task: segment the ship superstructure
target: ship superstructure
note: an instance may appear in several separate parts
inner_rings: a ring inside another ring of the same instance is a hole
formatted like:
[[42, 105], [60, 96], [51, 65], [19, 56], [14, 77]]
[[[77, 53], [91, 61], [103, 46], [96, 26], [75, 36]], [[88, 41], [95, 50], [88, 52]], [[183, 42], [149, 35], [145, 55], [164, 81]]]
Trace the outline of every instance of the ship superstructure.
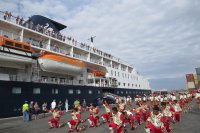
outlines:
[[[13, 80], [29, 82], [31, 81], [36, 82], [40, 82], [62, 84], [67, 84], [80, 85], [86, 85], [104, 87], [126, 88], [135, 89], [150, 89], [148, 81], [138, 74], [134, 67], [130, 65], [126, 62], [109, 54], [104, 52], [84, 43], [80, 43], [75, 40], [71, 37], [67, 37], [63, 36], [59, 38], [59, 35], [55, 36], [52, 32], [57, 32], [65, 26], [61, 24], [49, 19], [42, 16], [37, 15], [30, 18], [33, 22], [41, 21], [40, 23], [36, 23], [30, 27], [27, 21], [24, 25], [19, 25], [6, 20], [1, 20], [0, 33], [1, 39], [6, 41], [6, 43], [15, 41], [16, 43], [14, 47], [6, 45], [2, 45], [1, 49], [2, 53], [4, 51], [15, 50], [17, 54], [20, 50], [20, 54], [27, 54], [25, 51], [21, 53], [20, 49], [16, 50], [20, 45], [20, 43], [29, 45], [29, 46], [33, 51], [29, 51], [31, 55], [26, 56], [33, 56], [33, 54], [38, 54], [38, 60], [30, 59], [29, 57], [29, 64], [25, 63], [20, 63], [21, 67], [19, 64], [18, 57], [10, 57], [16, 61], [16, 65], [12, 65], [13, 61], [9, 61], [5, 59], [5, 63], [1, 63], [1, 67], [6, 67], [7, 73], [4, 70], [3, 79], [6, 75], [8, 80]], [[45, 24], [44, 28], [40, 31], [37, 25], [41, 25]], [[49, 27], [49, 23], [50, 23], [54, 28]], [[1, 58], [5, 58], [5, 55], [1, 55]], [[21, 62], [26, 62], [23, 58]], [[17, 69], [18, 70], [13, 72], [13, 69]], [[19, 43], [19, 46], [17, 48], [17, 43]], [[56, 27], [63, 27], [59, 28]]]

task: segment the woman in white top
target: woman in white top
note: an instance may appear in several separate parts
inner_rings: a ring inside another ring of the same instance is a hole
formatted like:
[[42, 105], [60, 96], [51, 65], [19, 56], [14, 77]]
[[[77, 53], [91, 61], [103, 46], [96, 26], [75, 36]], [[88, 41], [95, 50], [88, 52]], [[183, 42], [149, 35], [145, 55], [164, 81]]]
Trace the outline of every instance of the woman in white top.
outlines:
[[68, 111], [68, 106], [69, 108], [68, 99], [66, 99], [65, 104], [65, 108], [67, 113]]

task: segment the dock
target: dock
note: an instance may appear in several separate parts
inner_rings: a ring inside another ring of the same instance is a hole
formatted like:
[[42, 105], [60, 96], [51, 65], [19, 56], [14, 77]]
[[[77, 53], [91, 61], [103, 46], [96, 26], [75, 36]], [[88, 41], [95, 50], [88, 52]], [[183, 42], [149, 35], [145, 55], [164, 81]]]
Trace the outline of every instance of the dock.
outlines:
[[[22, 117], [4, 119], [0, 119], [0, 133], [59, 133], [67, 133], [68, 131], [68, 125], [65, 125], [65, 126], [61, 128], [57, 128], [49, 129], [48, 121], [50, 118], [50, 116], [46, 116], [48, 117], [37, 119], [39, 120], [33, 120], [29, 122], [23, 122]], [[194, 107], [189, 111], [183, 114], [181, 121], [181, 122], [172, 125], [173, 128], [172, 133], [196, 133], [200, 131], [200, 125], [199, 127], [200, 117], [200, 112], [197, 107], [196, 101], [193, 101], [193, 103]], [[85, 130], [81, 132], [83, 133], [109, 133], [108, 124], [107, 123], [103, 124], [102, 124], [98, 127], [88, 128]], [[145, 133], [144, 126], [145, 128], [145, 123], [141, 124], [143, 125], [138, 125], [136, 129], [134, 130], [130, 130], [128, 125], [126, 129], [128, 133]], [[67, 121], [71, 120], [71, 116], [70, 113], [66, 113], [62, 116], [61, 121], [66, 123]], [[82, 118], [84, 119], [88, 117], [89, 115], [87, 110], [86, 112], [82, 113]], [[100, 110], [100, 114], [101, 114], [105, 111], [102, 107]], [[90, 124], [86, 121], [87, 122], [82, 123], [82, 125], [88, 125]]]

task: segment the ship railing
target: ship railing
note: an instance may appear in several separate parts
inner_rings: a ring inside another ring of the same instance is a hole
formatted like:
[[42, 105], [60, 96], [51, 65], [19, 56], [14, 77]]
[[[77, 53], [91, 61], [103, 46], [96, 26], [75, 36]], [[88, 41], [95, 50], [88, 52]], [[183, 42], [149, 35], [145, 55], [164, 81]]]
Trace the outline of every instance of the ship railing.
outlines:
[[69, 85], [73, 85], [74, 81], [73, 80], [69, 80], [61, 81], [60, 80], [54, 81], [47, 79], [41, 79], [38, 81], [34, 81], [37, 82], [44, 83], [57, 84]]
[[[59, 33], [52, 33], [46, 32], [46, 30], [41, 26], [42, 27], [38, 27], [38, 25], [31, 24], [31, 27], [30, 24], [24, 23], [28, 21], [23, 20], [22, 17], [17, 16], [17, 17], [12, 14], [11, 17], [8, 17], [7, 15], [6, 19], [4, 19], [4, 14], [7, 11], [0, 11], [0, 13], [2, 16], [1, 18], [5, 20], [7, 21], [9, 21], [25, 27], [41, 33], [44, 34], [45, 34], [52, 37], [62, 41], [65, 42], [72, 42], [72, 45], [76, 46], [87, 51], [90, 51], [91, 52], [107, 58], [115, 61], [118, 62], [128, 65], [129, 65], [129, 63], [120, 59], [120, 58], [115, 57], [112, 55], [95, 48], [90, 46], [90, 45], [83, 43], [81, 43], [72, 38], [73, 37], [66, 36], [58, 32]], [[17, 18], [19, 17], [19, 19], [17, 22]]]
[[104, 62], [103, 65], [106, 66], [111, 67], [111, 64], [109, 63]]
[[101, 64], [103, 63], [99, 60], [98, 60], [90, 58], [90, 61], [94, 63], [102, 65]]
[[107, 85], [102, 84], [94, 83], [96, 84], [92, 83], [88, 83], [87, 86], [91, 86], [100, 87], [110, 87]]
[[90, 51], [90, 49], [89, 45], [88, 45], [84, 43], [79, 42], [75, 40], [72, 40], [72, 45], [74, 45], [74, 46], [82, 49], [88, 51]]
[[[15, 17], [12, 13], [10, 17], [9, 17], [8, 13], [11, 13], [7, 11], [0, 11], [1, 16], [2, 16], [1, 18], [6, 21], [14, 23], [25, 27], [29, 29], [31, 29], [36, 31], [47, 35], [57, 39], [65, 42], [65, 40], [69, 38], [58, 32], [46, 32], [48, 31], [44, 29], [44, 26], [41, 26], [33, 24], [32, 21], [28, 20], [24, 20], [24, 18], [22, 17], [16, 16]], [[4, 18], [4, 16], [6, 12], [7, 15]]]
[[51, 46], [50, 49], [51, 51], [59, 53], [66, 55], [67, 55], [71, 56], [72, 54], [72, 52], [70, 50], [64, 49], [57, 47]]
[[112, 68], [117, 69], [119, 69], [119, 66], [117, 65], [112, 64]]
[[0, 32], [0, 36], [8, 38], [15, 40], [21, 41], [20, 40], [20, 35], [16, 34], [6, 30], [2, 30], [1, 28]]
[[73, 57], [85, 60], [87, 60], [87, 57], [79, 54], [73, 53]]
[[23, 39], [23, 43], [24, 42], [28, 44], [30, 44], [36, 47], [42, 48], [46, 48], [48, 44], [46, 43], [41, 42], [43, 41], [34, 40], [36, 39], [28, 38], [24, 37]]
[[11, 17], [8, 17], [7, 15], [6, 19], [4, 18], [4, 14], [6, 11], [5, 12], [1, 11], [0, 10], [1, 18], [10, 22], [15, 23], [16, 23], [16, 18], [18, 17], [14, 17], [12, 14]]

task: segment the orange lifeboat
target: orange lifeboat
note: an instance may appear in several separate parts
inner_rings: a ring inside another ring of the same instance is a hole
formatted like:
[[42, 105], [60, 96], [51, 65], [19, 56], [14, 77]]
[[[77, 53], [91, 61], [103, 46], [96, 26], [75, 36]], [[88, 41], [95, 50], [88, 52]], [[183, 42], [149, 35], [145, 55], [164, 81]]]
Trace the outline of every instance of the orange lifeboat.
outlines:
[[76, 75], [82, 73], [85, 69], [85, 63], [82, 61], [68, 57], [61, 55], [56, 54], [48, 52], [44, 52], [38, 60], [39, 63], [42, 70], [45, 71], [57, 73]]
[[105, 76], [106, 74], [107, 73], [95, 70], [91, 70], [91, 74], [92, 73], [96, 76]]
[[4, 37], [0, 36], [0, 47], [4, 48], [0, 50], [0, 66], [7, 66], [5, 65], [16, 68], [15, 67], [19, 68], [22, 67], [22, 63], [32, 63], [33, 59], [29, 57], [32, 57], [32, 53], [33, 51], [30, 44], [27, 44], [23, 42], [17, 41], [19, 40], [14, 40], [7, 37]]
[[26, 52], [32, 53], [33, 52], [31, 48], [30, 44], [26, 44], [26, 43], [15, 40], [9, 39], [11, 38], [4, 37], [0, 37], [0, 46], [1, 46], [14, 49]]

